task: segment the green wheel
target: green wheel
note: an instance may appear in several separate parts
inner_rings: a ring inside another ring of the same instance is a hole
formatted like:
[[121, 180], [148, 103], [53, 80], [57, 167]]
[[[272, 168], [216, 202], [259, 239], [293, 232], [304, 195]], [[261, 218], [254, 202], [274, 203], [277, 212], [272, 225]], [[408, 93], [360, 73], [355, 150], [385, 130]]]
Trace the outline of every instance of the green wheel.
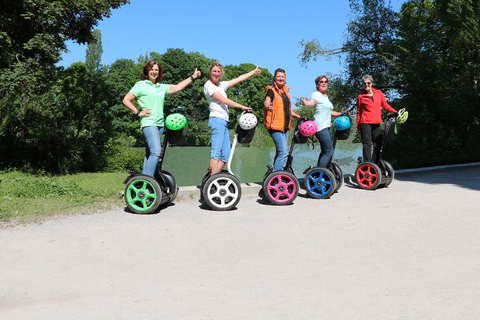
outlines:
[[141, 174], [143, 175], [138, 175], [131, 178], [126, 185], [124, 195], [126, 204], [134, 213], [145, 214], [153, 213], [161, 204], [162, 194], [160, 186], [156, 180], [149, 176]]

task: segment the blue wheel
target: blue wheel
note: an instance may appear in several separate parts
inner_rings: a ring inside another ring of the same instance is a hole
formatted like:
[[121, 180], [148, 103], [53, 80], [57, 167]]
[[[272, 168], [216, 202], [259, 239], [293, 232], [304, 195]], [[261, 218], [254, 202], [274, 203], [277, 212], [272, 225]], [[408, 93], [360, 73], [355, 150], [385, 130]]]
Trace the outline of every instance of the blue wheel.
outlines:
[[326, 168], [320, 167], [316, 167], [309, 169], [306, 173], [304, 181], [304, 185], [308, 195], [313, 198], [318, 199], [328, 198], [335, 192], [336, 188], [336, 182], [334, 174]]

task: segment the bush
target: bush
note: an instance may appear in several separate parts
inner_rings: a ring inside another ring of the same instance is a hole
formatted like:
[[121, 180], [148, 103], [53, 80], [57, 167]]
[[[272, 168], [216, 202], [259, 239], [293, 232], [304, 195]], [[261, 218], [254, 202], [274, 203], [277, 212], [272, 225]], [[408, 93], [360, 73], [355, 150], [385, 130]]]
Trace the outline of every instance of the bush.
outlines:
[[136, 138], [122, 134], [114, 138], [111, 138], [106, 145], [105, 154], [105, 164], [102, 170], [104, 172], [114, 172], [123, 171], [129, 168], [139, 168], [143, 165], [144, 151], [140, 148], [134, 148]]

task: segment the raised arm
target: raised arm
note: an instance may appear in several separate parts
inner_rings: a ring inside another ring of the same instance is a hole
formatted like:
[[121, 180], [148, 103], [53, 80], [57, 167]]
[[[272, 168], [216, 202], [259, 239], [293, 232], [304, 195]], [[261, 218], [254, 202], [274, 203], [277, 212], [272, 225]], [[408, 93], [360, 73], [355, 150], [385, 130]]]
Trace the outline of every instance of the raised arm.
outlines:
[[314, 106], [316, 102], [314, 98], [312, 98], [309, 100], [307, 101], [302, 95], [302, 105], [305, 106], [313, 107]]
[[201, 72], [196, 68], [192, 76], [175, 85], [170, 85], [169, 88], [168, 94], [173, 94], [182, 90], [189, 84], [199, 77], [201, 76]]
[[253, 75], [258, 75], [262, 72], [261, 71], [257, 65], [256, 69], [253, 70], [238, 77], [229, 81], [229, 83], [228, 88], [232, 87], [237, 84], [247, 79]]
[[246, 107], [230, 99], [225, 97], [221, 94], [218, 92], [216, 92], [212, 94], [211, 97], [219, 102], [231, 107], [236, 107], [242, 109], [242, 111], [252, 110], [252, 108], [248, 107]]

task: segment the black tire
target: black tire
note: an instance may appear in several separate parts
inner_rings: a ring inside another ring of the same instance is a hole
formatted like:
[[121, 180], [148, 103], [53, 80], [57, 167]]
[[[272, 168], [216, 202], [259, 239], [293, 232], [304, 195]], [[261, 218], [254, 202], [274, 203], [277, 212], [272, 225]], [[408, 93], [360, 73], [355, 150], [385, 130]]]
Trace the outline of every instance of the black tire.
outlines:
[[233, 209], [237, 205], [241, 198], [241, 186], [239, 180], [234, 176], [228, 173], [220, 172], [207, 179], [202, 189], [202, 193], [203, 199], [211, 209], [219, 211], [224, 211]]
[[329, 169], [322, 167], [315, 167], [308, 170], [305, 175], [304, 181], [304, 185], [308, 195], [313, 198], [318, 199], [323, 199], [328, 198], [335, 192], [336, 188], [336, 180], [334, 175]]
[[141, 174], [133, 177], [129, 180], [125, 187], [124, 196], [125, 202], [131, 211], [138, 214], [149, 214], [154, 212], [160, 206], [162, 199], [162, 192], [159, 183], [151, 177], [146, 175]]
[[268, 175], [264, 181], [263, 185], [263, 189], [265, 196], [269, 201], [271, 203], [275, 205], [284, 205], [291, 204], [296, 198], [298, 194], [299, 188], [299, 184], [297, 179], [291, 172], [284, 170], [278, 170], [280, 171], [275, 171]]
[[335, 191], [338, 191], [341, 187], [342, 186], [344, 181], [344, 177], [343, 172], [336, 162], [333, 162], [333, 160], [328, 168], [333, 174], [335, 178], [336, 182], [336, 186]]
[[359, 187], [363, 189], [369, 190], [373, 190], [377, 188], [380, 184], [382, 179], [382, 175], [380, 167], [376, 164], [372, 162], [361, 162], [357, 167], [355, 171], [355, 179]]
[[383, 160], [383, 164], [384, 164], [386, 170], [385, 172], [385, 176], [387, 179], [387, 181], [383, 184], [380, 186], [387, 187], [393, 182], [394, 178], [395, 175], [393, 166], [387, 161]]
[[163, 175], [165, 179], [166, 185], [166, 193], [169, 198], [170, 199], [166, 202], [166, 206], [167, 205], [171, 203], [175, 200], [178, 193], [178, 187], [174, 178], [172, 174], [171, 174], [167, 171], [162, 170]]

